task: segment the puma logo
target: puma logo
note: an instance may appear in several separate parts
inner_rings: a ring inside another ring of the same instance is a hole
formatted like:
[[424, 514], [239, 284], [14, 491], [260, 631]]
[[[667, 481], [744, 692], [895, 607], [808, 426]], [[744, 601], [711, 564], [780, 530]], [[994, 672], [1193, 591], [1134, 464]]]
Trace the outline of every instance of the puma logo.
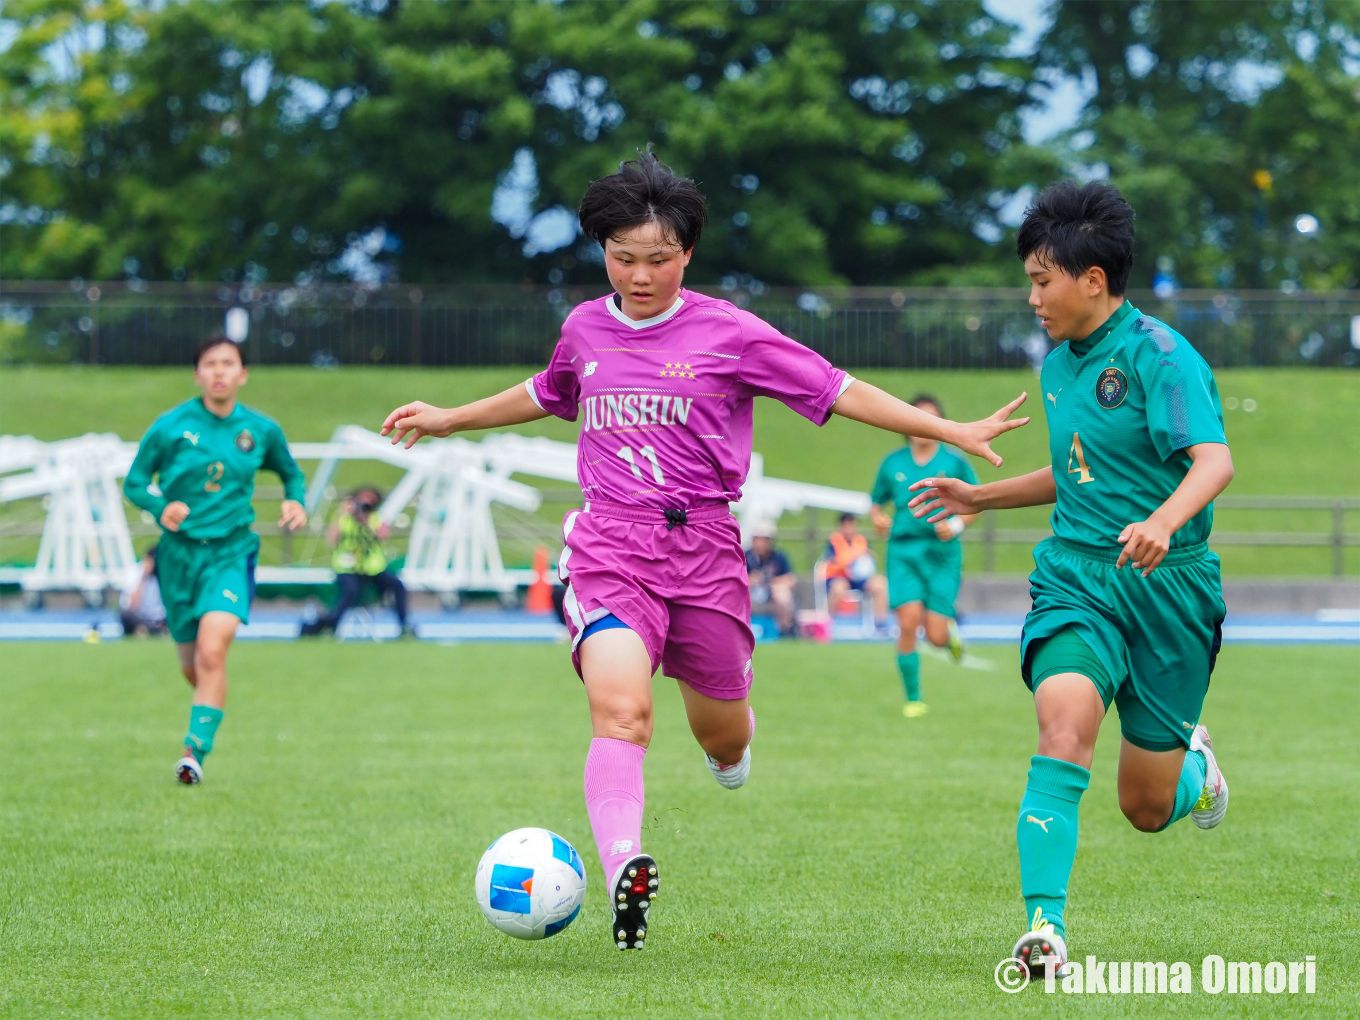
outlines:
[[1054, 821], [1053, 817], [1041, 820], [1030, 814], [1026, 818], [1027, 822], [1035, 823], [1041, 827], [1046, 834], [1050, 831], [1047, 828], [1047, 823]]
[[1056, 397], [1053, 393], [1046, 394], [1046, 399], [1052, 402], [1056, 409]]
[[229, 599], [233, 604], [239, 601], [239, 597], [234, 593], [228, 589], [224, 588], [222, 592], [223, 596]]
[[187, 430], [183, 432], [183, 437], [189, 440], [192, 445], [196, 447], [199, 440], [199, 434], [191, 432]]

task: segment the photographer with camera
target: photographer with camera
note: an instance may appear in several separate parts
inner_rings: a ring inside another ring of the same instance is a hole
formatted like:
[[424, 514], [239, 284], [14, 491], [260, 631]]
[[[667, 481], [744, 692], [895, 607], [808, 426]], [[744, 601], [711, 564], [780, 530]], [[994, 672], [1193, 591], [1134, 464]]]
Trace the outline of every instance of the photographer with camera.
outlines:
[[340, 598], [330, 614], [303, 626], [303, 635], [319, 634], [322, 630], [337, 628], [345, 613], [356, 605], [366, 582], [373, 584], [383, 594], [391, 592], [403, 633], [409, 633], [407, 614], [407, 591], [399, 578], [387, 569], [388, 563], [381, 544], [388, 536], [391, 527], [374, 513], [382, 502], [382, 495], [375, 487], [365, 487], [357, 490], [343, 502], [341, 511], [328, 530], [328, 539], [335, 548], [333, 562]]

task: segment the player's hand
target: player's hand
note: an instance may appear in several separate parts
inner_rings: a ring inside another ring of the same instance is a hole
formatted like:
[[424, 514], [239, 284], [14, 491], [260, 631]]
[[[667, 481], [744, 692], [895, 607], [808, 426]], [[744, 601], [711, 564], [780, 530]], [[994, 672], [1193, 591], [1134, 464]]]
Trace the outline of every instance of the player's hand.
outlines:
[[1116, 564], [1118, 570], [1131, 560], [1133, 568], [1142, 570], [1142, 576], [1147, 577], [1162, 561], [1169, 551], [1171, 540], [1171, 530], [1153, 518], [1128, 525], [1120, 534], [1117, 541], [1125, 546]]
[[946, 520], [942, 520], [934, 524], [934, 529], [938, 539], [943, 542], [947, 542], [953, 540], [956, 536]]
[[381, 430], [382, 435], [393, 435], [392, 444], [396, 445], [409, 435], [405, 443], [405, 448], [410, 449], [423, 435], [441, 438], [451, 435], [454, 430], [449, 411], [420, 401], [416, 401], [397, 408], [386, 417]]
[[953, 423], [954, 427], [950, 441], [965, 452], [982, 457], [998, 468], [1004, 461], [991, 450], [990, 442], [1006, 432], [1024, 426], [1030, 421], [1029, 417], [1007, 420], [1011, 414], [1027, 400], [1027, 392], [1022, 392], [1018, 397], [983, 420], [969, 423]]
[[173, 501], [164, 508], [160, 517], [160, 523], [167, 531], [178, 532], [180, 526], [190, 513], [190, 508], [181, 501]]
[[891, 528], [892, 518], [876, 507], [872, 507], [870, 513], [871, 521], [879, 537], [887, 537]]
[[940, 477], [924, 479], [911, 485], [909, 489], [920, 493], [907, 504], [916, 519], [927, 518], [929, 523], [937, 524], [937, 534], [941, 527], [948, 529], [942, 522], [952, 515], [969, 515], [981, 512], [984, 508], [978, 503], [980, 487], [955, 478]]
[[299, 501], [284, 499], [281, 504], [278, 526], [281, 528], [286, 527], [293, 531], [302, 528], [307, 523], [307, 514], [303, 505]]

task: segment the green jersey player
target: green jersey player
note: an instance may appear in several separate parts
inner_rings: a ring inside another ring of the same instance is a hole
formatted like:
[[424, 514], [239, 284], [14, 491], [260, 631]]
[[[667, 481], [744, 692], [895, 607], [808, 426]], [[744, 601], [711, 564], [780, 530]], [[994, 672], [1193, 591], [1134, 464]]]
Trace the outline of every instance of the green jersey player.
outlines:
[[277, 473], [286, 488], [278, 525], [295, 529], [305, 525], [303, 476], [289, 452], [282, 430], [270, 419], [237, 402], [236, 393], [248, 378], [242, 350], [224, 335], [203, 340], [196, 355], [195, 380], [203, 393], [158, 417], [144, 437], [123, 486], [129, 500], [156, 517], [164, 533], [157, 549], [157, 568], [169, 631], [176, 643], [181, 669], [195, 691], [183, 755], [176, 765], [177, 778], [188, 785], [202, 781], [202, 767], [223, 717], [227, 690], [226, 657], [239, 623], [248, 622], [259, 539], [250, 526], [255, 518], [252, 502], [256, 473], [263, 468]]
[[[925, 714], [928, 708], [921, 697], [917, 630], [923, 623], [927, 639], [936, 647], [948, 647], [957, 662], [964, 650], [955, 622], [955, 602], [960, 588], [963, 557], [959, 537], [975, 515], [955, 515], [931, 524], [905, 510], [913, 496], [911, 485], [927, 477], [952, 477], [976, 484], [977, 477], [964, 454], [937, 441], [907, 436], [908, 444], [887, 456], [881, 465], [872, 490], [870, 517], [880, 535], [888, 537], [886, 564], [890, 605], [898, 619], [897, 663], [905, 691], [904, 715], [911, 719]], [[912, 406], [938, 417], [944, 417], [939, 399], [922, 393], [911, 401]], [[898, 512], [890, 518], [882, 508], [891, 502]]]
[[1087, 784], [1098, 729], [1112, 701], [1118, 709], [1122, 739], [1117, 783], [1121, 809], [1136, 829], [1160, 832], [1189, 813], [1202, 829], [1218, 825], [1227, 809], [1228, 791], [1200, 715], [1219, 645], [1224, 614], [1218, 558], [1205, 547], [1212, 523], [1212, 502], [1234, 475], [1211, 369], [1182, 336], [1123, 300], [1134, 253], [1133, 211], [1114, 186], [1060, 182], [1037, 196], [1017, 234], [1017, 246], [1031, 282], [1030, 303], [1057, 345], [1044, 362], [1040, 383], [1049, 426], [1051, 466], [1023, 476], [980, 486], [942, 477], [919, 482], [913, 511], [930, 520], [983, 510], [1055, 503], [1052, 536], [1036, 547], [1030, 611], [1022, 637], [1022, 676], [1034, 694], [1040, 735], [1016, 825], [1022, 887], [1029, 929], [1013, 952], [1033, 969], [1066, 966], [1065, 894], [1077, 846], [1078, 805]]

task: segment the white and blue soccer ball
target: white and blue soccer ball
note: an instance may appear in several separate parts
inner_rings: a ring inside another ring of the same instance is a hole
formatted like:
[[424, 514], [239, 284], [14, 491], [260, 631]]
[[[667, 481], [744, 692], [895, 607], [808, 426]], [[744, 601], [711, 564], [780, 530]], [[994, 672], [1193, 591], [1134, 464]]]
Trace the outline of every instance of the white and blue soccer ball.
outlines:
[[476, 899], [483, 913], [498, 930], [513, 937], [530, 940], [551, 937], [569, 926], [578, 914], [586, 893], [587, 881], [584, 865], [576, 849], [561, 836], [543, 828], [521, 828], [503, 835], [488, 848], [478, 865], [475, 881]]

